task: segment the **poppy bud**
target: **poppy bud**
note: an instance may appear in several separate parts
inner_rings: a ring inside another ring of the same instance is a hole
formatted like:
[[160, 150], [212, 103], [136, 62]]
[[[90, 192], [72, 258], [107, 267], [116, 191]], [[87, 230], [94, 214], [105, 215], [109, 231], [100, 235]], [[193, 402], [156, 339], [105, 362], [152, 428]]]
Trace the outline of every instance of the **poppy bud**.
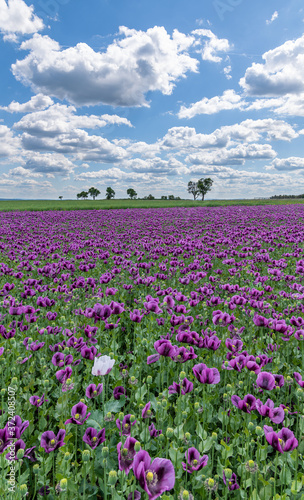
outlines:
[[11, 380], [11, 385], [14, 386], [12, 385], [17, 385], [18, 381], [19, 380], [15, 377], [14, 376]]
[[121, 422], [122, 422], [124, 418], [124, 414], [121, 412], [120, 412], [118, 417]]
[[22, 459], [24, 455], [25, 451], [25, 450], [20, 448], [17, 452], [17, 457], [18, 459]]
[[80, 402], [85, 403], [85, 400], [84, 399], [80, 399]]
[[39, 464], [35, 464], [33, 467], [33, 471], [35, 475], [37, 475], [39, 471]]
[[137, 440], [134, 446], [135, 451], [138, 452], [140, 451], [141, 447], [140, 441], [139, 443]]
[[258, 436], [262, 436], [263, 434], [263, 429], [259, 426], [257, 426], [255, 430], [256, 430], [257, 437]]
[[187, 490], [183, 490], [182, 495], [182, 500], [188, 500], [190, 497], [189, 492]]
[[82, 460], [85, 462], [89, 461], [90, 457], [90, 453], [89, 450], [84, 450], [82, 453]]
[[167, 400], [165, 399], [163, 399], [161, 403], [162, 405], [162, 407], [166, 408], [167, 406]]
[[231, 384], [227, 384], [226, 389], [228, 392], [232, 389], [232, 388]]
[[64, 478], [60, 480], [60, 487], [62, 491], [66, 491], [67, 489], [67, 480], [68, 479]]
[[182, 415], [184, 418], [187, 417], [187, 413], [188, 412], [184, 411], [183, 410]]
[[189, 441], [191, 437], [191, 434], [188, 432], [186, 432], [185, 435], [186, 440]]
[[109, 481], [110, 485], [114, 486], [116, 484], [117, 480], [117, 472], [115, 470], [111, 470], [109, 473]]
[[224, 474], [225, 472], [226, 479], [229, 479], [227, 480], [231, 479], [232, 475], [232, 470], [228, 468], [226, 469], [224, 469]]
[[200, 405], [199, 402], [195, 402], [194, 405], [194, 409], [197, 410], [198, 410]]
[[64, 455], [64, 460], [67, 461], [71, 458], [71, 456], [69, 452], [66, 452]]
[[131, 423], [133, 423], [135, 421], [136, 417], [133, 415], [131, 415], [130, 418]]
[[252, 431], [255, 429], [255, 426], [253, 422], [249, 422], [248, 427], [249, 430]]
[[43, 382], [44, 386], [46, 386], [46, 388], [49, 384], [49, 380], [47, 379], [46, 378]]
[[167, 428], [166, 435], [168, 438], [172, 438], [174, 433], [173, 429], [171, 428]]
[[184, 380], [182, 379], [186, 378], [186, 373], [183, 371], [181, 371], [179, 376], [180, 380]]
[[109, 451], [108, 447], [103, 447], [102, 450], [102, 455], [103, 457], [107, 457], [109, 455]]
[[[22, 495], [25, 495], [27, 493], [28, 489], [27, 485], [25, 484], [21, 484], [23, 485], [20, 485], [19, 489]], [[18, 451], [20, 451], [19, 449]]]
[[212, 438], [214, 442], [217, 438], [217, 433], [216, 432], [212, 432]]
[[146, 380], [146, 381], [148, 385], [152, 384], [152, 377], [149, 375]]

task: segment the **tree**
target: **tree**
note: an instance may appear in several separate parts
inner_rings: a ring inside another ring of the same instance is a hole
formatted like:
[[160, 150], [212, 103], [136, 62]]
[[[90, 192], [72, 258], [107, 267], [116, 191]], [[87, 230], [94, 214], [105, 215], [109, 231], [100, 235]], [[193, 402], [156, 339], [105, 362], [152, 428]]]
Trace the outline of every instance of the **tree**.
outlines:
[[127, 193], [129, 196], [131, 200], [136, 198], [137, 197], [137, 193], [136, 192], [133, 188], [129, 188], [128, 190], [127, 188]]
[[200, 192], [198, 188], [198, 184], [197, 182], [189, 181], [188, 184], [188, 192], [193, 195], [194, 199], [195, 201], [200, 193]]
[[148, 200], [153, 200], [156, 198], [151, 194], [150, 193], [147, 197]]
[[115, 197], [115, 192], [111, 187], [107, 187], [106, 192], [106, 199], [109, 200]]
[[81, 191], [83, 192], [77, 194], [77, 199], [82, 199], [80, 198], [84, 199], [88, 198], [88, 192], [84, 191]]
[[174, 195], [169, 195], [168, 198], [170, 200], [174, 200], [175, 199]]
[[161, 195], [161, 200], [167, 200], [167, 196], [163, 195], [162, 197]]
[[213, 183], [213, 181], [211, 178], [207, 178], [205, 179], [201, 178], [197, 183], [197, 187], [199, 191], [199, 193], [202, 197], [202, 200], [204, 200], [205, 195], [210, 191]]
[[88, 192], [88, 193], [92, 198], [93, 196], [93, 200], [95, 200], [95, 199], [100, 193], [100, 192], [97, 188], [91, 187]]
[[62, 200], [63, 198], [63, 196], [59, 196], [59, 199]]

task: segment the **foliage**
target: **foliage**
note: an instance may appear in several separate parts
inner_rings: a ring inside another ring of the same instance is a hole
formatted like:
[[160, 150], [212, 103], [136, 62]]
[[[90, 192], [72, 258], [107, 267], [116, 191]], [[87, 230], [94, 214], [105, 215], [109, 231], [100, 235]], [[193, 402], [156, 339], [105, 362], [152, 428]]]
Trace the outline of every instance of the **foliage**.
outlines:
[[88, 190], [88, 194], [93, 198], [94, 201], [95, 199], [100, 193], [100, 192], [97, 188], [93, 187], [92, 187]]
[[127, 191], [127, 193], [130, 199], [135, 199], [137, 197], [137, 193], [136, 192], [133, 188], [129, 188]]
[[115, 197], [115, 192], [111, 187], [107, 187], [106, 192], [106, 199], [109, 200]]

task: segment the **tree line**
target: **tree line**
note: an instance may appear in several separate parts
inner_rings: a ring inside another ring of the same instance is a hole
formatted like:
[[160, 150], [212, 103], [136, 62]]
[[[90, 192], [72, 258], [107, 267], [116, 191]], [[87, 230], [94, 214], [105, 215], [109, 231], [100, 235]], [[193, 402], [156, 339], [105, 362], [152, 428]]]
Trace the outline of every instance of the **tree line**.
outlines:
[[[188, 186], [188, 193], [192, 194], [195, 201], [201, 195], [203, 201], [206, 193], [210, 191], [213, 183], [212, 179], [208, 178], [204, 179], [200, 178], [197, 182], [189, 181]], [[82, 191], [76, 195], [77, 199], [86, 199], [90, 196], [95, 200], [101, 193], [96, 187], [92, 187], [87, 191]], [[115, 197], [115, 191], [111, 187], [107, 187], [105, 196], [107, 200], [114, 199]], [[132, 188], [128, 188], [127, 191], [128, 198], [132, 200], [137, 198], [137, 192]], [[161, 200], [180, 200], [180, 197], [175, 197], [173, 194], [166, 196], [165, 195], [161, 196]], [[156, 198], [151, 194], [147, 195], [149, 196], [145, 196], [141, 199], [148, 200], [153, 200]], [[58, 197], [61, 199], [63, 197]]]

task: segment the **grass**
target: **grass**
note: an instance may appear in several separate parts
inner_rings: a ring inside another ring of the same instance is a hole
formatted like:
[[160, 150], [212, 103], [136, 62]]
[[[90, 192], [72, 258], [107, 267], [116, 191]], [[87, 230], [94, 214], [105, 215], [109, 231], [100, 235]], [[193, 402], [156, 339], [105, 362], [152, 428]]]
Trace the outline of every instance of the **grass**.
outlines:
[[180, 207], [195, 207], [199, 206], [204, 207], [233, 206], [246, 206], [269, 205], [304, 204], [304, 199], [261, 199], [225, 200], [208, 200], [204, 201], [182, 200], [131, 200], [127, 199], [107, 200], [100, 200], [96, 199], [95, 201], [91, 200], [6, 200], [0, 201], [0, 211], [34, 211], [57, 210], [96, 210], [143, 208], [157, 208]]

